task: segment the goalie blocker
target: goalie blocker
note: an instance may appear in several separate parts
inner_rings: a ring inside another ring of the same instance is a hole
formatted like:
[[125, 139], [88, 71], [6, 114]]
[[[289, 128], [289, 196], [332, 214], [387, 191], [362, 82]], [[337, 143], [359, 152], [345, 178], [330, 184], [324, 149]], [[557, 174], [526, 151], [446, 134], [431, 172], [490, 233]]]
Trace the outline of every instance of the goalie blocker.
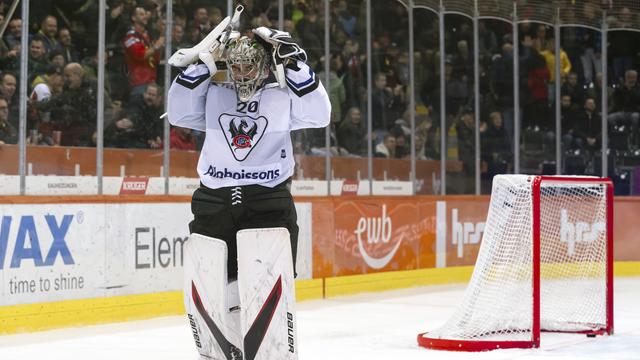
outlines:
[[185, 245], [185, 306], [196, 345], [201, 358], [236, 360], [268, 360], [272, 359], [297, 360], [295, 291], [289, 232], [285, 228], [244, 229], [237, 234], [239, 264], [238, 281], [227, 281], [227, 247], [224, 241], [194, 233]]

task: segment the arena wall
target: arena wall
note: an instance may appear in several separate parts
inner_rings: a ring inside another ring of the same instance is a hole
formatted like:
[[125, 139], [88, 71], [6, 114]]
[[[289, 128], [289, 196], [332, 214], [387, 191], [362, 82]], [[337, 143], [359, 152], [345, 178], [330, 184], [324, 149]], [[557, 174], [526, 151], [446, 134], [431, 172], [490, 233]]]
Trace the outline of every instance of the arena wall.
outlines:
[[[189, 235], [187, 225], [191, 217], [188, 196], [123, 195], [119, 196], [40, 196], [0, 197], [0, 326], [0, 333], [11, 333], [145, 318], [182, 313], [182, 245]], [[489, 200], [483, 196], [419, 196], [407, 197], [361, 196], [307, 197], [297, 196], [296, 200], [300, 230], [297, 290], [298, 300], [315, 299], [357, 293], [415, 286], [464, 282], [469, 279], [478, 250]], [[615, 199], [615, 244], [616, 276], [640, 275], [640, 250], [636, 235], [639, 230], [635, 214], [640, 213], [640, 198], [626, 197]]]

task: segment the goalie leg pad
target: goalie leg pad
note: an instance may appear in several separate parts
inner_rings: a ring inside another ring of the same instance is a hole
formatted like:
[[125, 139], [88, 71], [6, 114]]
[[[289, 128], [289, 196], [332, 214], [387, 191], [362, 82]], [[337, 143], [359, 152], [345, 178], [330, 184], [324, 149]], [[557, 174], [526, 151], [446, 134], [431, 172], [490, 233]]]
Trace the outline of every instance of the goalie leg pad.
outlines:
[[298, 360], [296, 332], [295, 292], [290, 235], [286, 228], [243, 229], [237, 233], [238, 257], [238, 280], [241, 305], [241, 328], [244, 335], [243, 344], [245, 360]]
[[227, 244], [221, 240], [194, 233], [184, 245], [185, 260], [184, 265], [184, 297], [185, 307], [197, 349], [202, 358], [234, 360], [242, 359], [241, 338], [238, 307], [239, 301], [237, 294], [237, 282], [227, 283]]

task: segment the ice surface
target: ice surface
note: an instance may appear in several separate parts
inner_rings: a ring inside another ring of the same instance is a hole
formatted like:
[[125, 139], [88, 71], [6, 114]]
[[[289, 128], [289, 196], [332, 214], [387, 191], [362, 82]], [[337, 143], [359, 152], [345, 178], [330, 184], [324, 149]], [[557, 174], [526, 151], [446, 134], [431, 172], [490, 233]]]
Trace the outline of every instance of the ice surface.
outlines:
[[[617, 278], [615, 285], [615, 335], [592, 338], [583, 335], [563, 334], [543, 334], [541, 349], [503, 350], [474, 354], [427, 350], [417, 346], [416, 334], [438, 327], [452, 314], [462, 297], [464, 286], [444, 286], [424, 287], [374, 294], [368, 294], [325, 300], [298, 303], [298, 316], [300, 360], [363, 360], [488, 359], [492, 360], [525, 359], [636, 360], [640, 358], [640, 278]], [[0, 336], [0, 360], [58, 359], [63, 360], [142, 360], [197, 359], [190, 328], [183, 317], [168, 317], [150, 320], [7, 336]]]

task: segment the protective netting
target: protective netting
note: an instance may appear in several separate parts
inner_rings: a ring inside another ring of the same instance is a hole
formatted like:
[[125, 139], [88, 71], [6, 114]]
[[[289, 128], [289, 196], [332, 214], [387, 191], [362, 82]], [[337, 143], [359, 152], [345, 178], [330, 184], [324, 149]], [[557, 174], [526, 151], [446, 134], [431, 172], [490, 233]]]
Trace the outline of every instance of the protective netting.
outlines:
[[[414, 7], [420, 7], [428, 9], [434, 12], [438, 13], [440, 8], [440, 1], [438, 0], [415, 0], [413, 1]], [[403, 0], [403, 2], [407, 2], [407, 0]]]
[[[606, 11], [606, 17], [609, 28], [613, 30], [635, 30], [640, 31], [640, 0], [610, 0], [603, 2], [596, 0], [519, 0], [517, 6], [518, 22], [538, 22], [550, 25], [559, 24], [565, 26], [589, 27], [598, 30], [602, 28], [603, 10]], [[502, 19], [506, 21], [512, 21], [512, 15], [514, 8], [514, 0], [447, 0], [442, 3], [446, 13], [456, 12], [471, 17], [473, 16], [476, 3], [479, 17], [489, 17]], [[435, 12], [439, 12], [441, 0], [413, 0], [414, 7], [421, 7], [430, 9]], [[405, 6], [409, 8], [410, 0], [397, 0]]]
[[[472, 278], [465, 293], [462, 304], [452, 318], [442, 327], [425, 335], [429, 339], [513, 341], [528, 341], [532, 340], [533, 312], [533, 204], [532, 187], [534, 177], [523, 175], [501, 175], [494, 178], [489, 211], [482, 243]], [[606, 186], [600, 183], [579, 183], [543, 182], [540, 193], [540, 247], [541, 251], [540, 270], [540, 322], [542, 330], [570, 332], [594, 331], [606, 328], [606, 284], [607, 262], [606, 209]]]
[[477, 1], [478, 13], [479, 17], [489, 17], [496, 18], [511, 22], [513, 20], [512, 15], [514, 8], [514, 2], [511, 0], [489, 0], [485, 1]]
[[602, 9], [599, 3], [589, 0], [587, 1], [565, 1], [558, 4], [560, 24], [567, 26], [584, 26], [599, 30], [601, 28], [602, 18]]
[[636, 0], [610, 0], [608, 5], [605, 7], [606, 11], [608, 26], [610, 30], [635, 30], [640, 31], [640, 20], [639, 16], [640, 8], [640, 1]]
[[474, 0], [447, 0], [443, 2], [444, 6], [445, 13], [452, 13], [452, 12], [461, 14], [465, 15], [469, 17], [474, 17], [474, 6], [475, 8]]
[[557, 10], [552, 1], [546, 0], [523, 0], [518, 2], [517, 13], [519, 22], [539, 22], [553, 25]]

